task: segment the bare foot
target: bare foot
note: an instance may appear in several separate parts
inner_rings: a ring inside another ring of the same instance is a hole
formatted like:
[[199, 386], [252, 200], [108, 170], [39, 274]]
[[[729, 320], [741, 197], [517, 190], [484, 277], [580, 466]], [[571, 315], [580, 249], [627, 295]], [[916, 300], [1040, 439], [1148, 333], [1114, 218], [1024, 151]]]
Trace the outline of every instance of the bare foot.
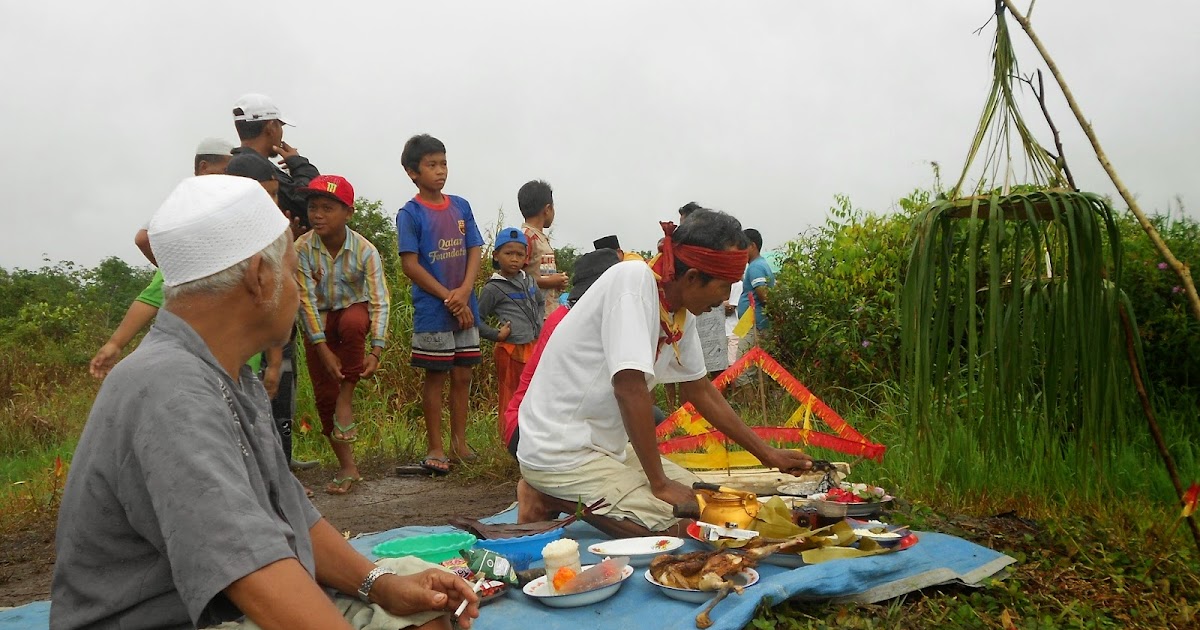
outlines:
[[563, 501], [546, 495], [529, 485], [525, 480], [521, 479], [517, 486], [518, 513], [516, 522], [520, 524], [552, 520], [562, 511], [556, 506]]

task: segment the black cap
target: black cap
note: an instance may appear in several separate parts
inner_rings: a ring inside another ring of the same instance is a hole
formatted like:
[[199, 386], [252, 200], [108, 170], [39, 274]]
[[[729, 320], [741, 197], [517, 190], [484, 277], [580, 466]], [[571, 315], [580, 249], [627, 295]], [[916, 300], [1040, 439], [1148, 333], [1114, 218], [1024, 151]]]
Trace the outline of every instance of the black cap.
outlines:
[[608, 249], [617, 250], [621, 249], [617, 235], [609, 235], [593, 241], [593, 245], [595, 250]]
[[226, 175], [245, 177], [261, 182], [275, 180], [279, 171], [268, 159], [252, 151], [247, 152], [239, 152], [232, 157], [226, 169]]
[[599, 249], [579, 257], [575, 262], [573, 283], [569, 295], [569, 301], [572, 305], [578, 301], [592, 284], [608, 269], [621, 261], [615, 250], [611, 249]]

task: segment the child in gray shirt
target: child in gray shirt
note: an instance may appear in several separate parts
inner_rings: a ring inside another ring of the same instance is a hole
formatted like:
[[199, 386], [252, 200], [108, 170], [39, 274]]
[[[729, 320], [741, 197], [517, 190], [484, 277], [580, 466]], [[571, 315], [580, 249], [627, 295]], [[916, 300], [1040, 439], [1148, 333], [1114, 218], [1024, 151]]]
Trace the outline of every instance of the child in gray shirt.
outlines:
[[[519, 385], [521, 375], [541, 331], [544, 315], [541, 296], [534, 278], [527, 275], [523, 269], [528, 249], [528, 241], [520, 229], [510, 227], [499, 230], [493, 249], [493, 266], [496, 270], [481, 290], [478, 299], [480, 317], [479, 328], [482, 337], [495, 342], [494, 357], [496, 362], [500, 409], [502, 414]], [[489, 321], [494, 316], [498, 321], [498, 327], [492, 327]]]

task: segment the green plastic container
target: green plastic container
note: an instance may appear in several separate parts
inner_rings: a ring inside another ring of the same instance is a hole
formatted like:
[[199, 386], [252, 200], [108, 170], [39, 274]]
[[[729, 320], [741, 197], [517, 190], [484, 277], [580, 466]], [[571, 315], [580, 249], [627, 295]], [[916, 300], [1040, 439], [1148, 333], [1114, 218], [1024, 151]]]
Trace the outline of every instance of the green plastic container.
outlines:
[[448, 532], [434, 534], [397, 538], [376, 545], [372, 550], [373, 555], [382, 558], [392, 558], [409, 556], [416, 557], [431, 563], [439, 563], [459, 556], [459, 551], [472, 548], [477, 540], [474, 535], [464, 532]]

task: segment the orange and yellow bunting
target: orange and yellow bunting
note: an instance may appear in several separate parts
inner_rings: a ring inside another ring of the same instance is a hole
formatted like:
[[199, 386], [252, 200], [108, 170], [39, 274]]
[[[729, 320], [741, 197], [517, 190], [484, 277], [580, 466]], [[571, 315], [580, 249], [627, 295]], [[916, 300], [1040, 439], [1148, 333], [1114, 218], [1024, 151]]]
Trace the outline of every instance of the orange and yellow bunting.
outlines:
[[[810, 391], [761, 348], [754, 347], [712, 382], [721, 392], [750, 367], [757, 366], [801, 405], [782, 427], [751, 427], [764, 440], [784, 444], [821, 447], [852, 456], [881, 461], [887, 447], [868, 440]], [[657, 429], [660, 452], [683, 467], [691, 469], [708, 469], [758, 466], [761, 462], [745, 451], [728, 452], [726, 436], [711, 426], [691, 404], [687, 403], [675, 411]], [[814, 429], [814, 417], [824, 422], [834, 433], [826, 433]], [[686, 435], [670, 437], [680, 431]]]

